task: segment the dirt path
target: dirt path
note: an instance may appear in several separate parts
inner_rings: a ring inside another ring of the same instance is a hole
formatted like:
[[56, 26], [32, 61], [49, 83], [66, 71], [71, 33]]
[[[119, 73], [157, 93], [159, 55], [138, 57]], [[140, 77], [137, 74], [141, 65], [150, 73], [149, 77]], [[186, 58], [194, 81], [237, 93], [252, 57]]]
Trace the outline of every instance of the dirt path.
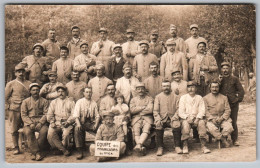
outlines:
[[[200, 143], [192, 143], [190, 148], [190, 153], [186, 155], [179, 155], [173, 152], [173, 142], [172, 135], [170, 131], [166, 131], [164, 139], [165, 149], [165, 154], [161, 157], [155, 156], [156, 150], [149, 150], [147, 155], [142, 157], [132, 156], [127, 156], [123, 157], [119, 160], [109, 161], [112, 162], [209, 162], [209, 161], [213, 162], [217, 161], [226, 162], [231, 162], [236, 161], [240, 162], [247, 161], [256, 161], [256, 105], [252, 103], [249, 104], [241, 103], [239, 113], [238, 120], [239, 138], [240, 146], [236, 147], [217, 149], [217, 144], [214, 142], [208, 145], [211, 150], [211, 154], [202, 154], [200, 150]], [[42, 161], [37, 163], [72, 163], [78, 162], [79, 163], [96, 162], [93, 156], [89, 156], [89, 152], [85, 152], [85, 158], [80, 161], [76, 160], [74, 152], [71, 156], [67, 157], [63, 156], [57, 156], [49, 155]], [[10, 150], [6, 150], [6, 161], [10, 163], [36, 163], [36, 162], [30, 160], [30, 155], [26, 152], [23, 154], [14, 156]], [[6, 120], [6, 149], [12, 148], [11, 138], [8, 125]]]

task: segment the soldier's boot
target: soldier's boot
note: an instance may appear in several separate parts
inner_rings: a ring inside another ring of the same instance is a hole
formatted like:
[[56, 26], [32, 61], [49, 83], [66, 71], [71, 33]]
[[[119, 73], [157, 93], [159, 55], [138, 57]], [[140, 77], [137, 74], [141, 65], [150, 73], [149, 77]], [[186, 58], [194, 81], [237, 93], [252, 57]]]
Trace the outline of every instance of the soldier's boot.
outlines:
[[183, 154], [188, 154], [189, 153], [188, 150], [188, 140], [184, 140], [183, 143]]
[[83, 149], [84, 148], [81, 147], [77, 148], [78, 152], [78, 155], [76, 157], [77, 160], [81, 160], [83, 157]]
[[17, 155], [21, 153], [20, 152], [18, 144], [19, 134], [17, 133], [13, 133], [12, 136], [12, 140], [15, 147], [13, 153], [13, 155]]
[[158, 156], [162, 156], [163, 154], [163, 138], [164, 130], [156, 130], [156, 137], [157, 149], [158, 147], [156, 155]]
[[151, 138], [151, 142], [149, 146], [150, 149], [154, 149], [156, 146], [156, 142], [155, 138], [156, 140], [155, 136], [152, 136]]
[[37, 161], [41, 161], [44, 157], [40, 152], [37, 152], [35, 156], [35, 160]]
[[181, 143], [181, 129], [179, 128], [174, 129], [176, 128], [174, 128], [172, 132], [174, 137], [175, 151], [177, 154], [182, 154], [183, 152], [181, 148], [180, 149]]
[[158, 147], [156, 155], [158, 156], [162, 156], [163, 154], [163, 147]]
[[205, 154], [212, 152], [206, 147], [206, 139], [204, 138], [200, 138], [201, 146], [202, 152]]
[[233, 145], [236, 146], [240, 146], [239, 142], [237, 140], [233, 142]]
[[230, 146], [229, 142], [227, 141], [227, 137], [222, 136], [221, 138], [221, 142], [222, 142], [224, 148], [229, 148]]
[[17, 155], [20, 154], [20, 151], [18, 146], [17, 146], [14, 148], [13, 155]]

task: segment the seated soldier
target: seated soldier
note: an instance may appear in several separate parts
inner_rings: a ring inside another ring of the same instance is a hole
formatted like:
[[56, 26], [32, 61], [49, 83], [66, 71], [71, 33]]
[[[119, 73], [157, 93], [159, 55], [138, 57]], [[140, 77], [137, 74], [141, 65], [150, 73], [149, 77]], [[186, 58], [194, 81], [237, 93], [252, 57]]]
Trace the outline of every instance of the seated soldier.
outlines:
[[228, 101], [227, 97], [219, 93], [219, 88], [220, 84], [218, 80], [213, 80], [209, 86], [210, 86], [210, 93], [205, 96], [204, 99], [206, 110], [206, 116], [207, 124], [206, 124], [208, 132], [215, 138], [219, 141], [221, 140], [222, 143], [224, 147], [229, 147], [230, 145], [227, 140], [227, 137], [232, 133], [233, 129], [232, 125], [232, 121], [230, 117], [231, 111]]
[[183, 153], [186, 154], [188, 153], [188, 141], [190, 134], [190, 132], [191, 128], [199, 130], [198, 131], [201, 144], [201, 148], [203, 153], [210, 153], [210, 150], [205, 146], [206, 144], [206, 138], [207, 134], [206, 129], [206, 123], [204, 119], [205, 115], [205, 105], [202, 97], [201, 96], [196, 94], [196, 83], [192, 81], [188, 81], [187, 86], [188, 94], [181, 96], [179, 104], [179, 115], [181, 123], [182, 135], [181, 139], [183, 142]]
[[[126, 145], [124, 141], [124, 133], [122, 127], [115, 124], [114, 122], [114, 118], [115, 114], [111, 111], [107, 111], [102, 114], [103, 121], [99, 128], [98, 129], [95, 139], [97, 142], [98, 140], [105, 141], [119, 141], [120, 143], [120, 155], [122, 155], [124, 154], [126, 149]], [[92, 156], [94, 156], [95, 152], [95, 144], [91, 144], [89, 149]], [[110, 158], [102, 157], [98, 157], [98, 161], [104, 161], [109, 159]]]
[[132, 121], [131, 123], [134, 135], [134, 140], [135, 138], [136, 145], [134, 148], [134, 152], [139, 155], [146, 155], [146, 149], [143, 145], [147, 139], [151, 129], [153, 122], [153, 115], [152, 117], [153, 111], [153, 101], [152, 97], [151, 97], [146, 94], [145, 85], [142, 83], [140, 83], [136, 85], [136, 89], [138, 94], [138, 96], [134, 97], [130, 102], [130, 110], [132, 117]]
[[[62, 84], [58, 86], [57, 86], [56, 90], [59, 96], [59, 97], [52, 101], [51, 102], [48, 111], [47, 115], [47, 119], [50, 124], [47, 137], [48, 141], [52, 148], [58, 148], [58, 150], [62, 151], [65, 156], [69, 156], [70, 154], [69, 150], [68, 149], [70, 142], [70, 138], [71, 138], [70, 134], [73, 129], [73, 121], [74, 123], [72, 116], [75, 104], [73, 100], [69, 99], [67, 96], [67, 88]], [[62, 140], [60, 140], [59, 134], [62, 133]]]
[[172, 74], [171, 73], [173, 81], [171, 83], [171, 89], [176, 95], [180, 95], [178, 96], [180, 97], [185, 94], [187, 94], [187, 81], [183, 80], [182, 77], [181, 71], [178, 69], [173, 69]]
[[172, 128], [172, 132], [174, 137], [175, 149], [176, 153], [181, 154], [182, 152], [181, 147], [180, 149], [181, 143], [181, 132], [180, 123], [178, 115], [179, 98], [175, 93], [171, 91], [171, 86], [170, 81], [166, 80], [165, 79], [162, 83], [162, 87], [163, 91], [156, 96], [155, 98], [153, 114], [154, 118], [154, 122], [156, 127], [156, 135], [157, 141], [156, 139], [157, 145], [157, 156], [162, 156], [163, 154], [163, 141], [164, 129], [167, 128]]
[[[21, 106], [21, 116], [24, 123], [24, 132], [26, 136], [31, 154], [31, 159], [34, 160], [39, 161], [43, 159], [43, 156], [41, 152], [46, 146], [47, 144], [47, 139], [48, 125], [47, 121], [46, 116], [48, 109], [48, 101], [45, 99], [39, 96], [40, 87], [38, 83], [31, 83], [29, 87], [31, 97], [28, 98], [24, 100]], [[35, 133], [35, 132], [39, 132], [38, 140], [37, 138], [36, 140]]]
[[73, 116], [75, 119], [76, 124], [74, 132], [75, 142], [77, 148], [79, 152], [79, 155], [75, 158], [80, 159], [84, 158], [83, 157], [83, 148], [85, 143], [85, 139], [86, 131], [96, 132], [98, 128], [100, 121], [100, 116], [98, 112], [98, 108], [96, 102], [91, 99], [92, 95], [92, 88], [88, 87], [86, 88], [85, 88], [83, 93], [85, 97], [78, 100], [75, 106]]

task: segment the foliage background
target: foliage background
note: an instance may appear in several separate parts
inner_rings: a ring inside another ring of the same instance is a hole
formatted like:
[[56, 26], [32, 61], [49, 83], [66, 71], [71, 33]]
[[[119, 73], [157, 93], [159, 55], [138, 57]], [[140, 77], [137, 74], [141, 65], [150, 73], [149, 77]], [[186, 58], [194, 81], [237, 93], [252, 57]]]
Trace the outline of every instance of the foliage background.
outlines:
[[109, 39], [117, 43], [124, 43], [126, 39], [124, 34], [127, 28], [132, 28], [137, 32], [136, 40], [149, 39], [149, 34], [152, 29], [158, 29], [160, 34], [160, 41], [166, 41], [169, 37], [169, 28], [170, 24], [175, 24], [178, 28], [178, 35], [184, 39], [189, 38], [189, 25], [195, 23], [199, 25], [200, 29], [200, 35], [208, 40], [211, 49], [218, 50], [221, 44], [226, 44], [226, 52], [239, 66], [248, 68], [247, 72], [255, 70], [254, 62], [255, 60], [256, 26], [255, 6], [251, 4], [243, 5], [217, 5], [5, 5], [5, 49], [6, 75], [5, 80], [9, 82], [13, 77], [12, 73], [15, 65], [19, 62], [27, 55], [32, 54], [32, 46], [37, 42], [43, 42], [47, 37], [47, 32], [49, 28], [56, 28], [57, 40], [65, 46], [71, 37], [70, 29], [72, 25], [78, 25], [81, 29], [81, 37], [85, 39], [91, 44], [98, 39], [98, 29], [105, 26], [109, 31]]

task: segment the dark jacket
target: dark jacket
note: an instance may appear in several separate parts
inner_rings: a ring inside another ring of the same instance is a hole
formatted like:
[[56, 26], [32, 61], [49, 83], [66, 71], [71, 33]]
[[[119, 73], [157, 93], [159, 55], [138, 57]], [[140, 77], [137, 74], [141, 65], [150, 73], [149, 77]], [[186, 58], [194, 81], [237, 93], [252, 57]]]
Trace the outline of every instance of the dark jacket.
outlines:
[[108, 68], [109, 76], [108, 78], [112, 80], [117, 79], [123, 76], [124, 76], [123, 69], [123, 67], [126, 61], [125, 58], [122, 57], [119, 62], [118, 65], [119, 70], [118, 68], [116, 71], [115, 67], [116, 69], [116, 57], [114, 57], [111, 59], [110, 60], [108, 64]]

